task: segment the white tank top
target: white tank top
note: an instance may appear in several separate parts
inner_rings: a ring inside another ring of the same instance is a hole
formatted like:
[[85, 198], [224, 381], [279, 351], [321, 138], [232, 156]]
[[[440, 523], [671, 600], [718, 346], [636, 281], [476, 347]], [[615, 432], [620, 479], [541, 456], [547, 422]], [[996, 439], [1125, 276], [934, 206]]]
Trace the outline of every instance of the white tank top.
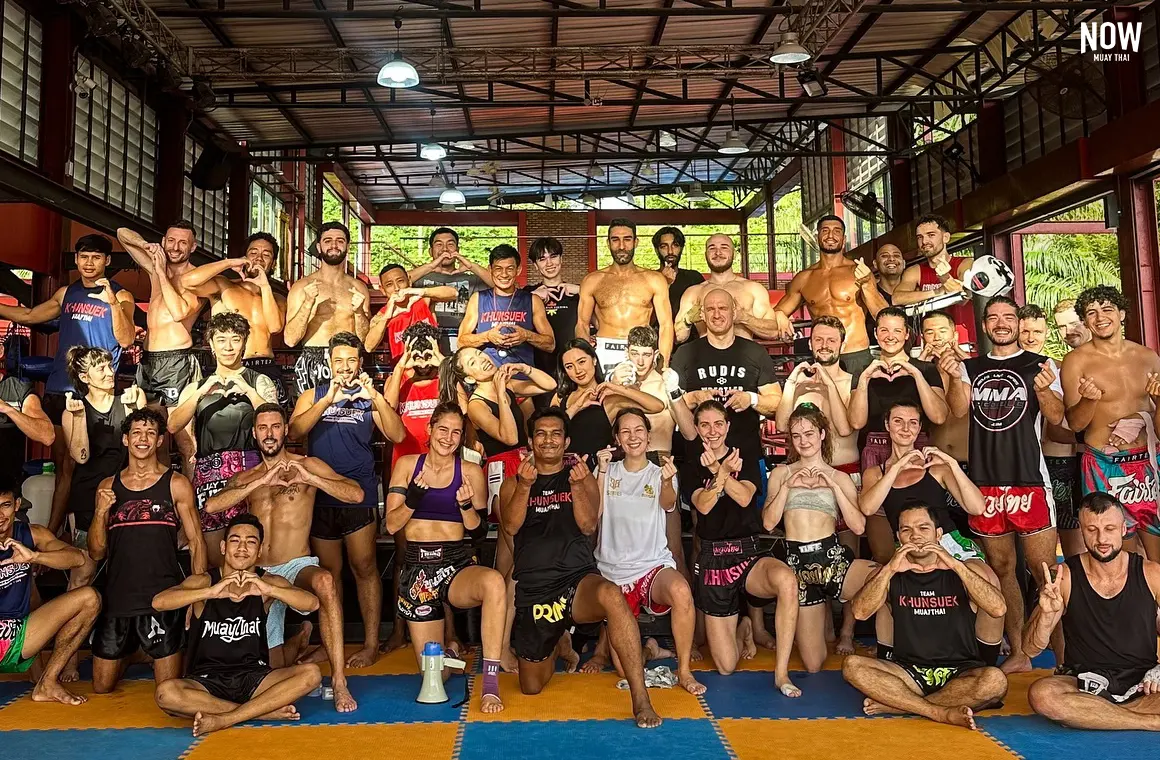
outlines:
[[660, 566], [675, 568], [675, 562], [667, 545], [666, 532], [666, 513], [660, 506], [661, 468], [650, 462], [639, 472], [628, 472], [622, 462], [612, 462], [605, 481], [603, 508], [598, 544], [595, 554], [599, 570], [604, 577], [619, 585], [631, 584], [654, 568]]

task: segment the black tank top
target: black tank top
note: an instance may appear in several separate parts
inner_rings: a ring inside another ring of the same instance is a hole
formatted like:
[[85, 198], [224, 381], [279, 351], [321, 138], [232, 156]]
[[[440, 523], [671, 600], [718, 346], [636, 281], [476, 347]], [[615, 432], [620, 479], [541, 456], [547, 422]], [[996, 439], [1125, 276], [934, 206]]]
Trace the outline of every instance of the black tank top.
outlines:
[[975, 612], [971, 609], [969, 596], [961, 580], [953, 571], [940, 569], [925, 573], [909, 571], [893, 575], [890, 581], [888, 600], [894, 622], [894, 658], [898, 663], [937, 667], [965, 667], [981, 665], [975, 633]]
[[[19, 484], [23, 479], [23, 466], [26, 460], [27, 444], [27, 437], [7, 415], [0, 414], [0, 451], [6, 452], [0, 459], [0, 474], [7, 476], [12, 483]], [[15, 410], [21, 411], [24, 402], [32, 391], [32, 382], [12, 376], [8, 376], [0, 380], [0, 399], [7, 403]]]
[[167, 470], [153, 485], [141, 491], [130, 490], [123, 484], [119, 473], [113, 478], [112, 488], [117, 498], [107, 518], [107, 560], [108, 580], [104, 596], [105, 612], [109, 617], [126, 617], [153, 613], [152, 600], [157, 593], [180, 583], [184, 578], [178, 561], [177, 542], [180, 521], [171, 494], [172, 470]]
[[[197, 404], [194, 421], [198, 452], [199, 456], [226, 451], [257, 450], [253, 435], [254, 408], [247, 396], [235, 388], [228, 388], [225, 394], [217, 390], [203, 397]], [[257, 387], [257, 379], [260, 375], [256, 370], [247, 367], [239, 374], [252, 387]], [[205, 379], [203, 383], [216, 381]]]
[[[219, 673], [230, 673], [268, 668], [269, 662], [266, 628], [267, 613], [262, 596], [245, 596], [239, 603], [227, 598], [205, 600], [202, 614], [193, 622], [186, 658], [186, 674], [192, 676], [202, 676]], [[217, 584], [222, 577], [220, 568], [211, 568], [209, 572], [211, 584]], [[261, 568], [254, 568], [253, 572], [259, 576], [265, 575]]]
[[1071, 589], [1069, 601], [1062, 619], [1065, 642], [1065, 666], [1079, 670], [1102, 670], [1149, 669], [1157, 665], [1156, 601], [1144, 575], [1142, 556], [1128, 552], [1127, 580], [1121, 592], [1111, 599], [1103, 598], [1089, 583], [1080, 555], [1069, 558], [1065, 561], [1071, 572]]
[[[924, 472], [923, 478], [907, 487], [895, 487], [890, 490], [883, 501], [883, 508], [893, 533], [897, 534], [899, 516], [903, 506], [912, 501], [918, 501], [928, 506], [934, 511], [938, 525], [946, 534], [958, 529], [946, 506], [946, 491], [938, 481], [928, 472]], [[884, 471], [884, 464], [879, 467]]]
[[[476, 429], [477, 438], [484, 448], [486, 456], [490, 457], [520, 448], [527, 448], [527, 440], [524, 416], [517, 402], [516, 396], [510, 391], [506, 391], [517, 430], [517, 442], [515, 446], [510, 446], [494, 438], [478, 427]], [[500, 410], [497, 403], [477, 394], [471, 398], [483, 401], [498, 420]]]
[[127, 450], [124, 445], [121, 427], [126, 415], [125, 407], [116, 396], [108, 412], [101, 412], [90, 403], [87, 398], [83, 399], [89, 443], [89, 456], [86, 462], [75, 466], [69, 498], [69, 511], [75, 515], [76, 527], [81, 530], [89, 530], [95, 507], [96, 492], [101, 481], [117, 473], [127, 465]]
[[581, 531], [575, 520], [569, 471], [566, 467], [558, 473], [538, 476], [530, 489], [526, 516], [523, 524], [514, 537], [514, 577], [516, 581], [516, 606], [524, 606], [542, 602], [553, 595], [562, 593], [580, 577], [596, 569], [591, 541]]
[[613, 441], [613, 430], [605, 410], [600, 403], [584, 407], [573, 416], [569, 424], [570, 443], [567, 451], [585, 456], [590, 468], [595, 462], [595, 453], [611, 445]]

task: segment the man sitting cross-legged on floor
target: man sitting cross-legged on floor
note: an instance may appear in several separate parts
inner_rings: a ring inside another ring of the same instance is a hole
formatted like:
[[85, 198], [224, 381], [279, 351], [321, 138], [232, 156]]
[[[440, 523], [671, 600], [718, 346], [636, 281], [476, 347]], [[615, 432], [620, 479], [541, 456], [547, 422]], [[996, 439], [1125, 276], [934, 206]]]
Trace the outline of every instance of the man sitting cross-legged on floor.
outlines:
[[1025, 629], [1024, 652], [1033, 657], [1047, 647], [1050, 634], [1061, 621], [1065, 641], [1064, 662], [1057, 674], [1037, 681], [1029, 688], [1029, 704], [1038, 714], [1073, 728], [1103, 730], [1160, 730], [1160, 668], [1157, 664], [1156, 610], [1160, 599], [1160, 565], [1134, 552], [1122, 551], [1127, 530], [1125, 506], [1115, 497], [1100, 491], [1084, 496], [1077, 513], [1086, 552], [1068, 558], [1057, 569], [1054, 580], [1046, 563], [1041, 567], [1044, 575], [1038, 606]]
[[979, 572], [951, 556], [939, 543], [943, 533], [932, 508], [917, 500], [903, 507], [899, 515], [898, 541], [902, 544], [889, 562], [869, 580], [852, 602], [857, 619], [866, 620], [887, 604], [894, 620], [894, 642], [892, 662], [853, 654], [843, 662], [844, 679], [868, 697], [863, 704], [865, 714], [916, 714], [938, 722], [975, 729], [973, 710], [997, 702], [1006, 694], [1008, 686], [1005, 674], [996, 667], [983, 665], [975, 636], [975, 609], [1002, 618], [1006, 606], [1001, 592]]
[[161, 612], [193, 607], [185, 678], [168, 680], [158, 685], [154, 693], [159, 708], [173, 716], [193, 718], [193, 734], [198, 737], [251, 719], [296, 720], [299, 716], [292, 703], [321, 684], [321, 673], [317, 664], [309, 663], [274, 669], [270, 668], [265, 626], [270, 606], [277, 600], [305, 614], [318, 609], [319, 601], [311, 592], [296, 587], [284, 578], [258, 568], [265, 528], [258, 517], [244, 512], [234, 517], [227, 526], [221, 548], [224, 566], [190, 576], [180, 584], [155, 595], [152, 607]]
[[93, 625], [101, 606], [100, 597], [92, 587], [82, 587], [67, 592], [31, 611], [35, 566], [64, 570], [79, 568], [86, 560], [82, 552], [58, 539], [44, 527], [17, 521], [18, 485], [6, 476], [0, 476], [0, 673], [22, 673], [28, 671], [45, 645], [55, 637], [56, 643], [52, 656], [31, 695], [32, 700], [43, 702], [55, 701], [68, 705], [79, 705], [87, 700], [68, 691], [59, 681], [61, 670], [76, 651]]

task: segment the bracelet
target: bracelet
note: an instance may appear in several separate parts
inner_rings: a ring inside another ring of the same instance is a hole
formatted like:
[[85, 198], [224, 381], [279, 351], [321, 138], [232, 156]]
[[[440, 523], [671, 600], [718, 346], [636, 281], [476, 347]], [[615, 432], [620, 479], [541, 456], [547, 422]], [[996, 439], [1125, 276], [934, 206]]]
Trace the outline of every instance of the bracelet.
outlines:
[[471, 500], [461, 502], [457, 502], [458, 508], [462, 511], [467, 511], [475, 509]]
[[755, 392], [748, 392], [748, 396], [750, 400], [752, 407], [756, 408], [758, 404], [759, 398], [758, 394]]

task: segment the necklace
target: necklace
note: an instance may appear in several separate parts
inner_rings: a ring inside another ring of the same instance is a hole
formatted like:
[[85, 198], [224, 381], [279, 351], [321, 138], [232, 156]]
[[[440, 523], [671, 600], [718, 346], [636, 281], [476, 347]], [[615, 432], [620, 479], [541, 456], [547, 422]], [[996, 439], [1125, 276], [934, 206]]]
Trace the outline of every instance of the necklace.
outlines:
[[[508, 298], [507, 308], [501, 311], [497, 308], [497, 312], [504, 314], [510, 312], [514, 299], [518, 292], [519, 292], [517, 287]], [[509, 355], [509, 351], [505, 348], [499, 347], [496, 352], [501, 359], [506, 359]], [[498, 307], [498, 297], [493, 288], [493, 303]]]

